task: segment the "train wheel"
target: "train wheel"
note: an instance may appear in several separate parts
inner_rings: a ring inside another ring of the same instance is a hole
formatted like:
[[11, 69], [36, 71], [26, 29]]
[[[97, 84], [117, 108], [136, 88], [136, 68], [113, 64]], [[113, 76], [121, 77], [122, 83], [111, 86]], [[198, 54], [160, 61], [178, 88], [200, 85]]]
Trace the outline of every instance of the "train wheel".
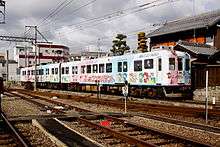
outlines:
[[156, 90], [152, 88], [153, 89], [149, 89], [147, 93], [147, 96], [152, 98], [157, 96], [157, 91]]

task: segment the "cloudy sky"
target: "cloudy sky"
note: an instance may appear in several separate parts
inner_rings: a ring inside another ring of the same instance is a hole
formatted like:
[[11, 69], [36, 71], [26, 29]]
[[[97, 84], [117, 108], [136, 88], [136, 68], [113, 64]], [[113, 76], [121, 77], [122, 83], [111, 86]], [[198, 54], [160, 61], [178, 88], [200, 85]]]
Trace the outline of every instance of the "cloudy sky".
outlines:
[[[25, 26], [30, 25], [37, 25], [39, 30], [49, 41], [53, 41], [56, 44], [62, 44], [68, 46], [71, 52], [76, 52], [88, 50], [93, 51], [97, 50], [99, 48], [104, 51], [108, 51], [111, 47], [113, 38], [119, 33], [122, 33], [128, 36], [127, 41], [128, 45], [134, 50], [137, 46], [137, 33], [143, 31], [147, 33], [162, 25], [168, 21], [206, 12], [220, 9], [220, 0], [21, 0], [6, 0], [6, 24], [0, 24], [0, 35], [23, 36], [33, 37], [33, 30], [27, 30], [25, 33]], [[13, 42], [6, 42], [0, 41], [0, 52], [5, 52], [6, 49], [9, 49], [12, 55], [12, 49], [16, 44]], [[43, 41], [41, 37], [38, 38]]]

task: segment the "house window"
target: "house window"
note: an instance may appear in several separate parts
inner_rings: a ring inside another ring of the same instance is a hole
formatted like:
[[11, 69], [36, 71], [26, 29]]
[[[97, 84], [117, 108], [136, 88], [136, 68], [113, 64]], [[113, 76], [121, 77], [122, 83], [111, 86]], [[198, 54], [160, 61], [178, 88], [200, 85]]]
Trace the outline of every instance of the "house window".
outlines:
[[147, 69], [152, 69], [153, 67], [153, 59], [147, 59], [145, 60], [144, 61], [144, 68]]
[[106, 73], [111, 73], [112, 71], [112, 63], [106, 63]]
[[142, 60], [137, 60], [135, 61], [134, 62], [134, 71], [142, 71]]

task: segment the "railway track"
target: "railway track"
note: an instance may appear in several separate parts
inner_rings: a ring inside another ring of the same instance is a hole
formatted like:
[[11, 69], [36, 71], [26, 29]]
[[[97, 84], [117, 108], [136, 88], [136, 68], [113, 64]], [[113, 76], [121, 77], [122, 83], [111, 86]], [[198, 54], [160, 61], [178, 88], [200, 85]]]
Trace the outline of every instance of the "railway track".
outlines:
[[[34, 97], [34, 99], [41, 99], [51, 103], [55, 103], [56, 105], [60, 105], [65, 106], [69, 109], [73, 109], [79, 112], [89, 114], [93, 116], [100, 115], [100, 114], [92, 112], [88, 110], [77, 107], [63, 103], [55, 101], [50, 99], [45, 99], [47, 98], [37, 95], [39, 96], [33, 95], [35, 94], [25, 93], [23, 92], [24, 95], [28, 95], [29, 96]], [[170, 123], [187, 126], [188, 127], [194, 127], [192, 128], [202, 129], [208, 131], [212, 131], [218, 133], [219, 133], [219, 128], [216, 129], [218, 130], [214, 130], [217, 128], [214, 128], [210, 126], [204, 126], [199, 124], [199, 125], [190, 123], [173, 120], [169, 120], [168, 117], [165, 121]], [[191, 144], [198, 144], [206, 146], [210, 146], [209, 144], [201, 143], [200, 143], [196, 141], [193, 142], [193, 140], [187, 139], [179, 136], [180, 137], [176, 140], [181, 140], [180, 143], [184, 141], [182, 140], [187, 140], [186, 143]], [[164, 143], [161, 142], [158, 144], [175, 143], [179, 141], [173, 141], [175, 139], [171, 139], [169, 141], [168, 141], [162, 138], [161, 140], [165, 141], [164, 142]], [[163, 121], [164, 118], [155, 117], [151, 116], [143, 116], [142, 114], [142, 117], [147, 117], [153, 119], [155, 119]], [[76, 119], [81, 121], [79, 122], [86, 122], [91, 120], [84, 120], [80, 118], [78, 118]], [[125, 122], [125, 120], [121, 120], [122, 123], [120, 124], [126, 124], [127, 126], [127, 121]], [[141, 114], [133, 114], [131, 115], [141, 116]], [[158, 135], [158, 134], [155, 136], [167, 136], [167, 134], [165, 135]], [[110, 116], [106, 115], [104, 116], [109, 119]], [[172, 136], [176, 136], [178, 135], [172, 135], [168, 134], [169, 137], [169, 135]], [[114, 118], [110, 118], [111, 120]], [[138, 126], [134, 127], [137, 128], [137, 127]], [[155, 132], [155, 130], [152, 131]], [[158, 132], [160, 131], [158, 130], [157, 130]], [[12, 94], [14, 94], [13, 92]], [[119, 143], [121, 143], [120, 141]]]
[[[138, 116], [150, 119], [152, 119], [156, 120], [173, 124], [179, 125], [196, 129], [198, 129], [214, 133], [220, 133], [220, 128], [208, 125], [201, 124], [188, 122], [170, 118], [169, 117], [165, 117], [154, 115], [136, 112], [131, 112], [127, 114], [130, 116]], [[74, 106], [64, 103], [63, 103], [42, 97], [41, 96], [28, 93], [25, 93], [25, 95], [31, 96], [37, 98], [35, 99], [40, 99], [48, 102], [49, 103], [53, 103], [60, 106], [66, 107], [68, 111], [69, 110], [72, 109], [78, 112], [81, 112], [81, 114], [92, 114], [92, 115], [96, 114], [95, 112], [85, 109]], [[19, 96], [18, 93], [17, 96]], [[42, 106], [45, 107], [45, 106], [46, 105]], [[15, 93], [10, 93], [13, 94]]]
[[[205, 110], [202, 108], [194, 108], [179, 106], [170, 106], [159, 104], [148, 104], [139, 102], [135, 102], [131, 101], [127, 103], [127, 108], [132, 111], [139, 112], [152, 112], [167, 113], [175, 115], [180, 115], [188, 117], [192, 117], [205, 119]], [[49, 92], [50, 93], [40, 92], [39, 91], [34, 93], [37, 95], [45, 95], [45, 94], [49, 97], [58, 96], [56, 97], [65, 98], [70, 98], [76, 101], [81, 102], [97, 104], [120, 108], [120, 109], [124, 108], [124, 102], [121, 100], [114, 100], [100, 99], [90, 98], [86, 97], [69, 95], [57, 93]], [[215, 119], [220, 119], [220, 109], [210, 109], [208, 110], [209, 114], [209, 117]], [[17, 91], [28, 94], [30, 94], [31, 93], [26, 90], [18, 89]]]
[[[153, 128], [147, 127], [118, 118], [117, 118], [110, 116], [103, 115], [99, 115], [97, 116], [88, 117], [82, 118], [78, 118], [74, 119], [72, 123], [73, 123], [82, 129], [83, 127], [88, 133], [89, 131], [89, 135], [97, 135], [99, 139], [104, 140], [103, 142], [107, 142], [108, 144], [107, 145], [121, 146], [125, 146], [127, 143], [132, 146], [212, 146], [209, 144], [198, 142], [197, 142], [188, 138], [179, 136], [175, 134], [167, 133]], [[105, 124], [106, 123], [109, 125], [103, 127], [103, 119]]]
[[0, 146], [15, 146], [28, 147], [28, 145], [20, 135], [14, 127], [5, 116], [4, 113], [1, 113], [0, 120], [1, 118], [0, 123], [1, 124], [0, 131]]

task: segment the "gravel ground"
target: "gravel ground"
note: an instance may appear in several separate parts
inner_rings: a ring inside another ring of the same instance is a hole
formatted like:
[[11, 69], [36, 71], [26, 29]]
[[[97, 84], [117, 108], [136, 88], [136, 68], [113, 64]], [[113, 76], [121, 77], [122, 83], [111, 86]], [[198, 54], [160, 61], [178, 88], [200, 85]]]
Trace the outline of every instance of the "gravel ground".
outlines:
[[33, 104], [19, 98], [15, 97], [10, 97], [4, 96], [4, 98], [2, 100], [2, 109], [6, 114], [9, 117], [16, 116], [20, 116], [37, 115], [49, 115], [46, 112], [40, 111], [40, 108]]
[[[168, 132], [172, 132], [177, 133], [180, 135], [192, 138], [198, 140], [206, 140], [208, 144], [209, 143], [210, 143], [214, 146], [217, 142], [220, 142], [220, 134], [209, 133], [204, 131], [201, 131], [194, 129], [187, 128], [182, 126], [174, 125], [168, 123], [164, 123], [159, 121], [148, 119], [140, 117], [131, 117], [133, 118], [128, 119], [137, 123], [163, 130]], [[34, 107], [30, 107], [30, 104], [22, 100], [22, 101], [18, 99], [13, 99], [7, 100], [5, 97], [3, 100], [3, 110], [7, 109], [8, 113], [15, 113], [12, 115], [21, 115], [22, 111], [24, 112], [24, 115], [33, 115], [33, 111]], [[64, 102], [64, 103], [76, 106], [82, 108], [97, 112], [123, 112], [123, 110], [106, 106], [94, 104], [85, 103], [81, 102], [76, 102], [72, 100], [66, 99], [56, 99], [56, 101]], [[204, 120], [192, 118], [192, 117], [175, 116], [168, 114], [157, 114], [160, 115], [165, 116], [169, 116], [176, 119], [200, 123], [204, 123]], [[39, 112], [35, 112], [34, 114], [38, 114], [42, 112], [38, 110], [35, 110]], [[72, 111], [68, 111], [69, 114], [73, 113], [73, 109]], [[216, 122], [219, 123], [219, 122], [220, 121]], [[13, 102], [15, 101], [16, 103]]]
[[[115, 141], [113, 142], [120, 142], [120, 140], [112, 139], [110, 137], [109, 141], [108, 139], [99, 139], [102, 137], [106, 137], [107, 135], [101, 132], [96, 130], [97, 131], [90, 129], [92, 128], [85, 127], [84, 125], [80, 124], [77, 122], [61, 121], [64, 123], [74, 130], [75, 130], [80, 133], [86, 136], [107, 147], [111, 147], [113, 146], [108, 143]], [[115, 147], [122, 147], [124, 146], [129, 147], [129, 144], [123, 143], [119, 143], [121, 144], [115, 144], [117, 145], [114, 144]]]
[[[220, 142], [220, 134], [210, 133], [208, 133], [208, 132], [181, 126], [154, 120], [136, 116], [134, 117], [129, 118], [129, 121], [136, 122], [136, 123], [151, 127], [163, 130], [167, 132], [172, 132], [179, 135], [192, 138], [193, 139], [198, 140], [198, 141], [202, 139], [207, 141], [207, 143], [214, 145], [218, 142]], [[77, 106], [81, 108], [88, 109], [92, 111], [99, 112], [122, 112], [124, 111], [116, 108], [111, 108], [106, 106], [94, 104], [90, 104], [81, 102], [75, 102], [71, 100], [66, 100], [58, 99], [58, 101], [64, 102], [69, 104], [72, 105]], [[182, 118], [187, 119], [184, 117], [180, 117], [180, 116], [176, 118]], [[188, 120], [194, 119], [196, 118], [188, 118]]]
[[215, 146], [217, 142], [220, 142], [220, 134], [205, 132], [207, 131], [203, 131], [196, 129], [194, 129], [182, 126], [172, 124], [168, 123], [165, 123], [160, 121], [149, 119], [141, 117], [136, 116], [128, 119], [129, 118], [125, 118], [123, 119], [138, 123], [148, 127], [148, 126], [157, 129], [162, 130], [166, 132], [177, 133], [182, 136], [189, 137], [196, 140], [200, 141], [201, 140], [206, 141], [206, 142]]
[[[188, 117], [166, 113], [162, 113], [153, 111], [150, 111], [146, 112], [146, 111], [142, 113], [144, 113], [153, 114], [161, 116], [168, 117], [179, 120], [188, 121], [188, 122], [197, 123], [206, 124], [205, 119], [200, 118]], [[109, 106], [107, 106], [99, 105], [86, 103], [86, 104], [82, 102], [78, 104], [78, 107], [82, 108], [84, 107], [87, 109], [98, 112], [108, 112], [106, 111], [113, 112], [123, 112], [124, 110], [116, 108], [111, 107], [110, 109]], [[66, 91], [52, 90], [50, 91], [64, 94], [72, 94], [78, 96], [78, 95], [88, 97], [94, 98], [97, 96], [93, 95], [92, 97], [90, 93], [82, 93]], [[213, 119], [209, 119], [208, 121], [208, 125], [214, 126], [216, 127], [220, 127], [220, 118], [219, 120]], [[77, 104], [77, 103], [72, 100], [62, 99], [56, 99], [60, 101], [60, 102], [64, 101], [67, 102], [67, 103], [72, 105], [77, 106]], [[120, 96], [116, 96], [102, 95], [103, 100], [104, 99], [107, 98], [113, 99], [117, 99], [121, 98]], [[150, 101], [154, 101], [155, 100], [147, 100], [150, 104]], [[47, 90], [39, 90], [42, 91], [49, 91]], [[98, 110], [96, 109], [99, 108]], [[128, 111], [129, 113], [129, 108]], [[152, 102], [154, 103], [156, 102]], [[169, 101], [168, 103], [170, 103]]]
[[45, 135], [36, 127], [34, 126], [30, 123], [19, 123], [15, 125], [16, 127], [17, 129], [18, 127], [19, 132], [20, 132], [25, 136], [27, 140], [31, 145], [31, 146], [36, 147], [56, 147], [56, 145]]

